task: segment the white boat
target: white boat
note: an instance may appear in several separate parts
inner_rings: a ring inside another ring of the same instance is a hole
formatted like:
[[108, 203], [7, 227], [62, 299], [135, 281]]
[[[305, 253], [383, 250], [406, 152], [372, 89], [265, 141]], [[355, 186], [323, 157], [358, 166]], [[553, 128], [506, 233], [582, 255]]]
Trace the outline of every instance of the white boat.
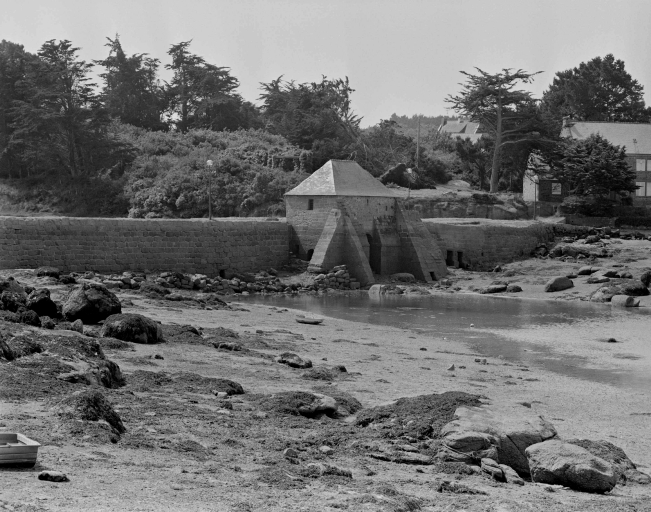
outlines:
[[42, 445], [34, 441], [19, 433], [0, 433], [0, 467], [5, 467], [9, 466], [16, 467], [33, 467], [37, 461], [38, 448]]

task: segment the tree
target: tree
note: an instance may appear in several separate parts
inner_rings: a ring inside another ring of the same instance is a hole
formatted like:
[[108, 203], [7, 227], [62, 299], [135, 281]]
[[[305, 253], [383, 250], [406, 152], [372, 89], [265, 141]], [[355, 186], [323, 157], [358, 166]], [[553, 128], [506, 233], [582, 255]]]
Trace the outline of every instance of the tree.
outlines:
[[457, 137], [455, 143], [455, 150], [457, 155], [461, 161], [461, 167], [464, 174], [464, 178], [468, 179], [472, 184], [477, 186], [481, 190], [485, 190], [486, 177], [490, 168], [492, 148], [492, 143], [487, 138], [482, 137], [476, 141], [465, 138]]
[[630, 192], [634, 192], [637, 188], [635, 183], [636, 173], [626, 161], [625, 147], [615, 146], [599, 135], [595, 134], [583, 140], [570, 140], [564, 141], [557, 151], [555, 161], [553, 161], [550, 169], [557, 179], [568, 184], [573, 195], [606, 197], [611, 191], [624, 196]]
[[539, 72], [530, 73], [520, 70], [503, 69], [502, 72], [491, 75], [476, 67], [477, 75], [461, 72], [467, 79], [460, 94], [456, 96], [449, 96], [446, 100], [457, 113], [470, 117], [473, 121], [481, 123], [482, 128], [490, 134], [494, 140], [490, 182], [490, 192], [497, 192], [500, 178], [500, 160], [501, 152], [505, 147], [540, 138], [539, 126], [540, 122], [536, 103], [530, 92], [514, 89], [518, 83], [530, 83]]
[[129, 57], [124, 52], [118, 35], [113, 39], [107, 38], [108, 42], [106, 46], [110, 48], [108, 58], [94, 62], [106, 68], [105, 72], [100, 75], [104, 82], [101, 98], [109, 114], [124, 123], [151, 130], [161, 130], [166, 129], [166, 124], [162, 122], [161, 116], [165, 108], [165, 98], [157, 76], [159, 64], [159, 60], [147, 57], [146, 54], [135, 54]]
[[293, 81], [283, 81], [282, 76], [270, 82], [261, 84], [262, 93], [260, 98], [263, 102], [262, 110], [267, 129], [273, 133], [281, 135], [299, 148], [312, 151], [315, 169], [319, 167], [332, 158], [344, 158], [350, 155], [350, 144], [359, 141], [359, 126], [361, 119], [352, 112], [350, 95], [355, 91], [350, 87], [348, 78], [330, 80], [324, 76], [320, 82], [298, 84]]
[[543, 109], [558, 121], [564, 116], [570, 116], [585, 121], [648, 122], [651, 112], [645, 105], [643, 97], [643, 86], [628, 73], [622, 60], [616, 60], [612, 54], [608, 54], [605, 58], [597, 57], [572, 69], [558, 72], [548, 90], [543, 94], [542, 103]]
[[10, 177], [13, 170], [21, 174], [20, 155], [9, 148], [9, 143], [14, 131], [12, 127], [14, 120], [12, 112], [14, 102], [24, 100], [25, 96], [20, 84], [25, 78], [29, 66], [33, 64], [37, 57], [25, 51], [22, 45], [3, 40], [0, 43], [0, 169], [7, 172]]
[[230, 68], [216, 66], [208, 63], [201, 57], [188, 51], [191, 41], [185, 41], [172, 46], [168, 52], [173, 62], [164, 67], [174, 72], [172, 80], [165, 86], [169, 103], [168, 113], [178, 130], [185, 132], [190, 129], [207, 128], [216, 131], [256, 127], [260, 124], [257, 109], [251, 104], [243, 100], [235, 91], [239, 86], [238, 79], [230, 75]]
[[109, 129], [111, 121], [98, 96], [95, 92], [95, 84], [91, 83], [88, 75], [93, 65], [77, 59], [78, 48], [73, 47], [71, 42], [50, 40], [43, 44], [38, 53], [38, 59], [31, 63], [20, 86], [21, 100], [15, 101], [11, 113], [13, 120], [9, 149], [20, 155], [22, 165], [35, 172], [46, 170], [60, 171], [74, 178], [88, 176], [94, 171], [122, 163], [125, 156], [121, 150], [129, 151], [112, 136]]

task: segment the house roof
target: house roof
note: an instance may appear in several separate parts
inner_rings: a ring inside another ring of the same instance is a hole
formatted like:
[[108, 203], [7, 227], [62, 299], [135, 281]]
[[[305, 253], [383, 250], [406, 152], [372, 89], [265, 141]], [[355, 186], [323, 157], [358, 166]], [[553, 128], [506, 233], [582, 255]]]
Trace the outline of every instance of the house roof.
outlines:
[[454, 133], [450, 135], [455, 138], [465, 139], [469, 139], [473, 142], [476, 142], [484, 136], [484, 134], [482, 133], [471, 133], [473, 134], [465, 133]]
[[455, 120], [453, 121], [449, 121], [439, 127], [439, 131], [442, 132], [454, 134], [476, 134], [479, 127], [479, 123], [467, 121], [468, 120]]
[[284, 195], [297, 196], [343, 196], [382, 197], [395, 197], [394, 193], [354, 161], [344, 160], [330, 160], [296, 187]]
[[626, 146], [626, 154], [651, 154], [651, 124], [645, 123], [625, 123], [603, 122], [570, 121], [565, 123], [561, 132], [561, 136], [568, 137], [579, 140], [583, 140], [594, 134], [599, 134], [614, 145], [621, 146]]

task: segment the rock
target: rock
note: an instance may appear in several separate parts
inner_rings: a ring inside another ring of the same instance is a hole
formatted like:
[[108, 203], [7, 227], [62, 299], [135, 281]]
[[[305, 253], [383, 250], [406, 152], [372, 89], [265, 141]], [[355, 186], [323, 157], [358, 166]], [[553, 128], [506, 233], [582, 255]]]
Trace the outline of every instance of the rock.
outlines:
[[614, 278], [618, 276], [618, 271], [615, 269], [605, 269], [598, 272], [599, 275], [609, 278]]
[[96, 422], [102, 420], [106, 422], [117, 435], [121, 434], [127, 431], [119, 415], [101, 392], [95, 389], [86, 391], [78, 391], [60, 401], [60, 402], [53, 406], [53, 412], [62, 418], [75, 421], [76, 420]]
[[18, 312], [19, 322], [37, 327], [41, 326], [40, 318], [37, 313], [31, 310], [23, 309]]
[[480, 293], [484, 294], [499, 293], [507, 291], [507, 287], [509, 287], [505, 284], [493, 284], [481, 290]]
[[651, 271], [645, 271], [640, 277], [640, 281], [647, 289], [651, 284]]
[[71, 330], [75, 331], [81, 334], [83, 334], [83, 326], [84, 328], [83, 322], [79, 319], [78, 319], [71, 323]]
[[64, 285], [69, 284], [76, 284], [76, 279], [73, 277], [69, 275], [63, 275], [59, 277], [59, 283]]
[[606, 302], [610, 302], [613, 296], [621, 294], [621, 289], [616, 286], [604, 286], [594, 291], [590, 296], [590, 302], [597, 302], [601, 303]]
[[525, 451], [529, 464], [532, 481], [542, 483], [563, 485], [579, 491], [598, 493], [608, 492], [615, 487], [618, 478], [613, 465], [601, 458], [595, 456], [585, 449], [579, 446], [557, 440], [551, 440], [529, 446]]
[[285, 458], [292, 459], [298, 458], [299, 455], [297, 450], [296, 450], [292, 448], [288, 448], [283, 451], [283, 455]]
[[312, 418], [324, 415], [331, 417], [336, 415], [338, 408], [337, 401], [333, 398], [325, 395], [314, 393], [314, 400], [309, 404], [305, 404], [298, 407], [298, 411], [301, 415]]
[[546, 284], [544, 290], [546, 292], [553, 292], [560, 291], [574, 287], [572, 280], [564, 276], [558, 276], [550, 279]]
[[56, 317], [58, 315], [57, 306], [51, 299], [49, 289], [45, 288], [41, 288], [30, 293], [26, 300], [25, 304], [27, 308], [35, 312], [40, 316]]
[[106, 287], [99, 283], [90, 282], [86, 282], [74, 288], [63, 305], [62, 312], [66, 320], [73, 321], [79, 318], [85, 324], [93, 324], [105, 319], [112, 315], [121, 313], [121, 305], [116, 295], [109, 291]]
[[36, 269], [35, 273], [37, 277], [51, 277], [57, 279], [60, 277], [61, 273], [60, 269], [50, 266], [44, 266]]
[[599, 274], [594, 274], [588, 278], [586, 282], [589, 284], [598, 284], [605, 283], [610, 281], [610, 278]]
[[640, 484], [646, 485], [651, 484], [651, 477], [648, 475], [637, 470], [636, 466], [630, 459], [622, 449], [607, 441], [595, 441], [584, 439], [571, 439], [566, 442], [585, 449], [595, 456], [607, 461], [613, 465], [617, 474], [619, 482], [624, 484], [630, 481]]
[[622, 279], [632, 279], [633, 277], [630, 271], [623, 271], [619, 273], [619, 277]]
[[50, 317], [46, 316], [41, 316], [40, 318], [41, 328], [48, 329], [53, 329], [55, 328], [55, 324], [53, 320]]
[[275, 358], [276, 362], [287, 365], [293, 368], [299, 368], [304, 369], [312, 367], [312, 361], [306, 358], [302, 358], [296, 354], [290, 352], [286, 352], [281, 354]]
[[498, 454], [497, 447], [498, 443], [498, 439], [490, 434], [470, 431], [462, 431], [460, 432], [452, 432], [444, 437], [442, 449], [438, 457], [448, 461], [463, 462], [467, 464], [474, 464], [485, 458], [498, 459]]
[[22, 286], [17, 283], [13, 277], [9, 277], [8, 279], [0, 279], [0, 292], [4, 292], [6, 291], [10, 292], [15, 293], [25, 298], [26, 298], [27, 294]]
[[329, 464], [315, 463], [311, 463], [306, 466], [304, 471], [308, 476], [312, 476], [317, 477], [325, 475], [341, 476], [343, 477], [352, 478], [352, 471], [349, 469], [341, 468]]
[[399, 163], [394, 167], [390, 169], [379, 177], [380, 182], [385, 185], [388, 183], [393, 183], [401, 187], [405, 187], [406, 188], [410, 186], [410, 178], [407, 172], [407, 166], [403, 163]]
[[587, 237], [586, 236], [585, 243], [588, 244], [593, 244], [598, 242], [602, 239], [597, 235], [591, 235]]
[[619, 286], [623, 294], [630, 296], [646, 296], [650, 294], [648, 288], [641, 282], [632, 281], [634, 282], [625, 283]]
[[395, 273], [397, 274], [393, 274], [389, 277], [393, 280], [396, 280], [402, 282], [406, 282], [411, 283], [416, 282], [416, 280], [413, 274], [407, 273]]
[[455, 370], [455, 366], [453, 363], [451, 366], [446, 369], [449, 371], [453, 371]]
[[499, 466], [502, 470], [507, 483], [510, 483], [518, 485], [524, 486], [525, 483], [523, 479], [519, 476], [517, 472], [508, 465], [500, 464]]
[[164, 342], [161, 325], [152, 320], [139, 314], [116, 314], [108, 317], [105, 321], [100, 332], [100, 337], [111, 337], [130, 342], [146, 344], [160, 343]]
[[494, 460], [490, 458], [482, 458], [480, 462], [480, 466], [482, 471], [491, 475], [495, 480], [500, 481], [506, 481], [504, 473], [499, 464]]
[[[502, 464], [506, 464], [521, 474], [528, 475], [529, 469], [525, 449], [531, 445], [555, 438], [557, 434], [553, 426], [544, 417], [537, 415], [531, 410], [516, 404], [500, 403], [475, 407], [458, 407], [455, 413], [456, 418], [441, 429], [442, 443], [441, 457], [447, 460], [469, 460], [477, 463], [482, 458], [491, 458]], [[498, 452], [493, 456], [486, 454], [493, 451]]]
[[20, 310], [25, 308], [26, 300], [26, 296], [24, 293], [20, 293], [8, 290], [0, 292], [0, 309], [16, 313]]
[[327, 455], [331, 455], [335, 452], [334, 451], [330, 446], [324, 445], [320, 447], [319, 446], [319, 450], [322, 454]]
[[640, 303], [640, 300], [630, 296], [624, 295], [614, 295], [611, 299], [611, 305], [615, 307], [638, 307]]
[[518, 285], [514, 284], [509, 284], [507, 287], [506, 292], [511, 293], [515, 293], [522, 292], [522, 288]]
[[47, 470], [39, 473], [38, 478], [40, 480], [54, 482], [68, 482], [70, 481], [66, 474], [56, 471]]
[[591, 266], [584, 266], [580, 268], [577, 273], [579, 275], [590, 275], [597, 271], [592, 269], [594, 268]]

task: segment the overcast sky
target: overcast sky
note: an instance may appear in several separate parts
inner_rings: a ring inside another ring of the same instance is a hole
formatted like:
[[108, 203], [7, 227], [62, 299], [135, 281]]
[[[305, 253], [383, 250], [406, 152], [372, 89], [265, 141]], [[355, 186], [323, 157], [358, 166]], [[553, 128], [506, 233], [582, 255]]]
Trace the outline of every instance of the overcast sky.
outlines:
[[364, 118], [363, 126], [374, 124], [394, 113], [433, 115], [446, 114], [445, 96], [459, 91], [460, 70], [472, 71], [475, 66], [492, 73], [503, 68], [521, 68], [527, 71], [544, 71], [529, 88], [538, 96], [547, 88], [556, 71], [568, 69], [592, 58], [610, 53], [625, 61], [627, 71], [645, 87], [647, 104], [651, 103], [651, 61], [647, 55], [651, 47], [651, 0], [256, 0], [14, 0], [2, 0], [0, 11], [0, 38], [22, 44], [33, 53], [48, 39], [68, 39], [81, 48], [80, 56], [88, 61], [106, 57], [105, 38], [119, 33], [126, 53], [148, 53], [166, 63], [169, 45], [192, 39], [191, 50], [211, 63], [230, 67], [232, 74], [240, 80], [240, 93], [246, 100], [257, 101], [259, 84], [281, 76], [301, 82], [319, 81], [322, 74], [332, 78], [348, 76], [354, 90], [353, 109]]

